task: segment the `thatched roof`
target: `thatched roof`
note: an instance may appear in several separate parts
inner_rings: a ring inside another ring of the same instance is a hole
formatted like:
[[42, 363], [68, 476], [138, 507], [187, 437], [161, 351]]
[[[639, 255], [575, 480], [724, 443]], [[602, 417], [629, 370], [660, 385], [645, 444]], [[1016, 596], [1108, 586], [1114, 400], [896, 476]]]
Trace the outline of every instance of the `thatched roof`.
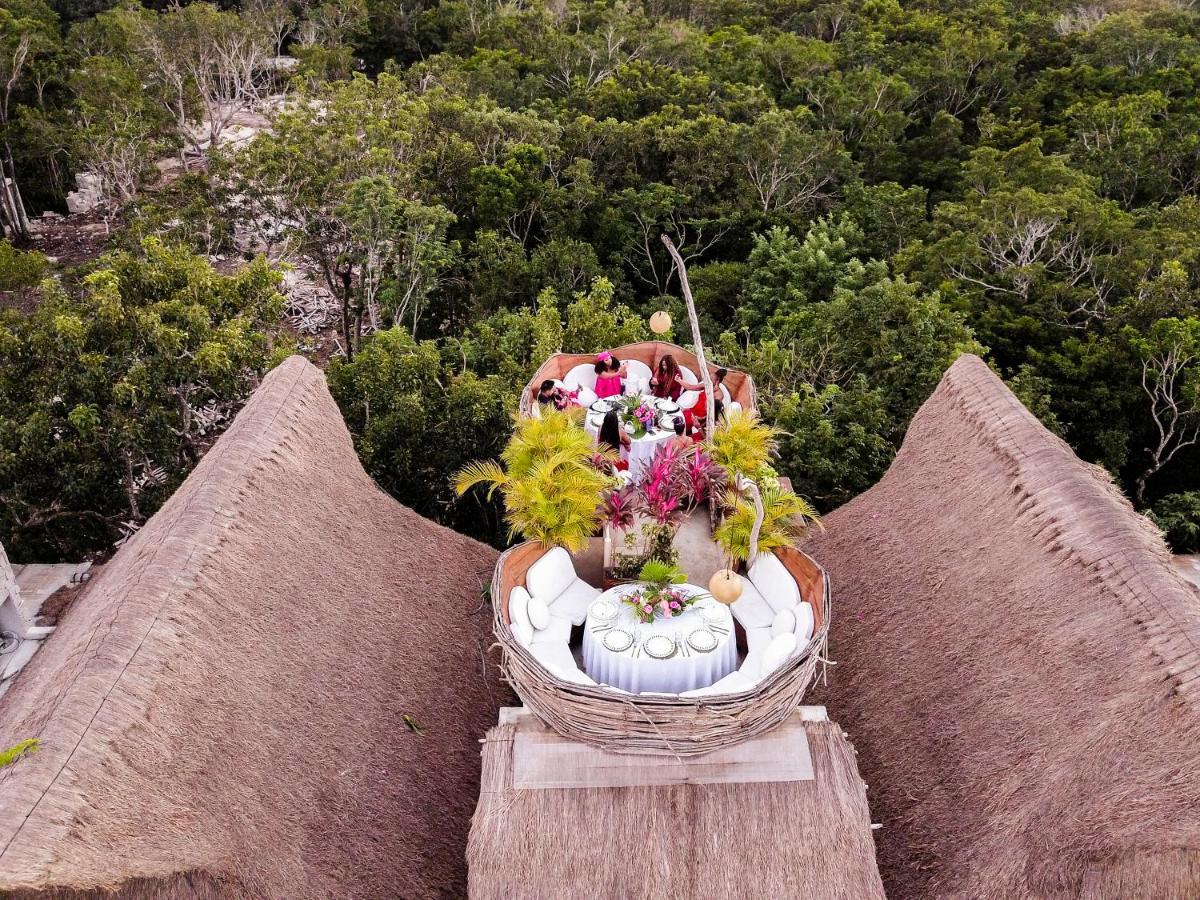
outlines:
[[[628, 898], [729, 898], [758, 897], [883, 899], [864, 789], [852, 749], [838, 725], [821, 716], [819, 721], [795, 721], [750, 743], [712, 754], [726, 760], [759, 754], [759, 776], [717, 772], [709, 757], [678, 761], [679, 773], [662, 777], [657, 768], [672, 765], [667, 759], [616, 757], [550, 733], [529, 735], [530, 729], [545, 729], [530, 717], [491, 729], [483, 749], [483, 771], [479, 807], [472, 823], [468, 860], [472, 900], [538, 900], [549, 897]], [[568, 774], [607, 784], [620, 783], [634, 786], [543, 787], [538, 772], [555, 779], [554, 767], [527, 758], [535, 751], [547, 752], [546, 742], [558, 742], [560, 755], [573, 763]], [[779, 780], [798, 747], [778, 744], [794, 726], [812, 758], [807, 780]], [[661, 783], [674, 780], [717, 783]]]
[[1103, 472], [1078, 460], [1065, 443], [1046, 431], [977, 357], [960, 357], [912, 422], [901, 450], [882, 482], [824, 520], [828, 530], [806, 547], [827, 567], [841, 608], [830, 643], [833, 668], [826, 701], [857, 747], [874, 819], [881, 822], [880, 863], [890, 895], [906, 897], [1200, 897], [1200, 609], [1195, 592], [1176, 575], [1160, 537], [1117, 491]]
[[[41, 739], [39, 752], [0, 772], [0, 891], [120, 888], [123, 896], [442, 897], [465, 892], [464, 850], [479, 777], [478, 743], [508, 695], [483, 657], [490, 640], [490, 611], [481, 608], [481, 590], [496, 563], [493, 550], [421, 518], [381, 493], [358, 465], [347, 430], [318, 370], [297, 356], [277, 368], [176, 494], [94, 579], [0, 704], [0, 747], [28, 737]], [[424, 733], [406, 727], [405, 715]]]

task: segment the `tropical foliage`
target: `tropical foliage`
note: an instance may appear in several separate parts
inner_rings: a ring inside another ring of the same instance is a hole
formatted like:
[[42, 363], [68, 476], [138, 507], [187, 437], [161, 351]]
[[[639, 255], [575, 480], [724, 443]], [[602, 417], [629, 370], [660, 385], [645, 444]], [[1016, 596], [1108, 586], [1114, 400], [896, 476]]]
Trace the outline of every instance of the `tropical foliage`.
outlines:
[[[0, 0], [0, 162], [33, 213], [58, 210], [83, 171], [99, 179], [114, 245], [136, 253], [146, 236], [240, 264], [238, 245], [288, 255], [335, 296], [337, 344], [350, 356], [337, 390], [372, 476], [427, 514], [501, 543], [498, 509], [473, 495], [455, 504], [445, 485], [471, 439], [490, 455], [496, 402], [510, 405], [538, 362], [553, 350], [592, 351], [644, 336], [646, 315], [661, 307], [683, 322], [677, 277], [657, 237], [669, 233], [687, 260], [702, 326], [718, 360], [755, 376], [763, 421], [778, 428], [778, 468], [824, 511], [873, 484], [891, 460], [915, 411], [959, 352], [982, 353], [1038, 416], [1086, 459], [1106, 467], [1140, 508], [1189, 517], [1172, 497], [1200, 492], [1195, 393], [1200, 360], [1191, 351], [1200, 319], [1200, 102], [1200, 13], [1191, 3], [1099, 3], [780, 0], [673, 4], [580, 0], [292, 3], [282, 0], [173, 4], [75, 0]], [[200, 173], [173, 181], [172, 158], [200, 155], [220, 120], [284, 89], [292, 92], [272, 128], [254, 141], [212, 154]], [[383, 428], [367, 412], [388, 399], [353, 362], [375, 342], [390, 342], [386, 356], [418, 353], [435, 386], [405, 389]], [[0, 536], [51, 555], [109, 546], [111, 530], [88, 516], [35, 538], [0, 510]], [[67, 468], [64, 509], [113, 512], [114, 471]], [[23, 273], [16, 306], [25, 310], [48, 274], [69, 294], [82, 289], [72, 261], [47, 261], [35, 280]], [[405, 418], [453, 437], [447, 452], [416, 453], [397, 425]], [[442, 413], [450, 390], [465, 391], [475, 429]], [[186, 452], [157, 462], [174, 484], [195, 460]], [[50, 416], [27, 431], [32, 448], [54, 440]], [[287, 80], [268, 61], [280, 53], [297, 60]], [[401, 350], [390, 329], [402, 329], [419, 350]], [[143, 348], [112, 346], [131, 367]]]
[[0, 770], [13, 764], [28, 755], [37, 751], [40, 742], [39, 739], [26, 739], [7, 749], [0, 751]]
[[214, 440], [283, 348], [275, 347], [270, 332], [281, 314], [276, 273], [259, 259], [233, 275], [219, 275], [207, 260], [149, 238], [138, 250], [111, 253], [76, 286], [47, 285], [41, 303], [29, 314], [0, 309], [0, 535], [17, 558], [77, 556], [97, 547], [109, 547], [155, 511]]
[[546, 547], [561, 546], [575, 553], [584, 549], [588, 540], [599, 528], [600, 517], [597, 507], [601, 494], [612, 480], [593, 464], [596, 448], [591, 437], [570, 414], [548, 411], [541, 418], [518, 418], [511, 438], [501, 455], [501, 462], [490, 461], [470, 463], [462, 468], [454, 478], [454, 488], [460, 495], [479, 485], [489, 485], [489, 496], [498, 491], [503, 497], [511, 538], [519, 534]]
[[[819, 525], [820, 518], [815, 508], [807, 501], [776, 483], [767, 482], [759, 486], [764, 514], [757, 542], [758, 552], [764, 552], [796, 545], [804, 538], [813, 525]], [[749, 561], [751, 554], [751, 536], [756, 516], [756, 509], [752, 501], [740, 493], [731, 493], [727, 504], [729, 510], [713, 537], [733, 560]]]
[[755, 478], [768, 470], [769, 464], [778, 447], [776, 431], [749, 411], [732, 411], [721, 426], [713, 430], [705, 442], [707, 453], [712, 462], [723, 469], [731, 483], [735, 483], [740, 476]]

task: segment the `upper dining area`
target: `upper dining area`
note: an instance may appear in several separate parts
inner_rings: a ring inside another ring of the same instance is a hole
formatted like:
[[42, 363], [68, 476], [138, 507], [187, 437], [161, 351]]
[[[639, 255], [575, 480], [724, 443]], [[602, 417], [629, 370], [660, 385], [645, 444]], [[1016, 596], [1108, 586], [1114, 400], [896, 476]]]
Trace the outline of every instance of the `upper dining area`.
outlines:
[[541, 365], [524, 391], [512, 438], [500, 461], [469, 466], [456, 479], [460, 493], [484, 482], [502, 493], [513, 536], [525, 538], [500, 556], [491, 588], [495, 633], [504, 653], [505, 673], [526, 705], [561, 734], [609, 749], [631, 752], [698, 754], [747, 739], [780, 723], [798, 707], [824, 656], [832, 609], [825, 571], [798, 547], [820, 518], [772, 465], [777, 434], [758, 418], [753, 381], [747, 374], [708, 362], [706, 380], [695, 353], [673, 344], [649, 340], [588, 354], [554, 354]]

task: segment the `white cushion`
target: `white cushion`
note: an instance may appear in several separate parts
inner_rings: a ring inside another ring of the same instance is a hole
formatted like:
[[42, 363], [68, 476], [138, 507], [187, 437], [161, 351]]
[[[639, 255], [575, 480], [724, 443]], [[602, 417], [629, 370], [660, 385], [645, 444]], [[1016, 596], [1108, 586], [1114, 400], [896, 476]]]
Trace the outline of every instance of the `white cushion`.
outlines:
[[[770, 630], [770, 637], [775, 638], [782, 634], [795, 633], [796, 629], [796, 616], [792, 609], [784, 609], [777, 612], [774, 617]], [[530, 616], [535, 628], [538, 627], [534, 618], [533, 611], [537, 602], [535, 598], [530, 606]]]
[[588, 610], [592, 602], [601, 594], [600, 590], [588, 584], [577, 577], [568, 588], [553, 601], [551, 608], [553, 615], [567, 619], [577, 626], [584, 623]]
[[544, 666], [548, 669], [569, 670], [578, 667], [568, 645], [562, 641], [537, 641], [529, 646], [529, 652]]
[[539, 596], [531, 596], [528, 601], [527, 607], [528, 619], [533, 628], [537, 631], [545, 630], [550, 625], [550, 613], [545, 601]]
[[563, 376], [563, 383], [571, 390], [580, 387], [586, 388], [593, 393], [593, 401], [597, 377], [593, 364], [584, 363], [574, 367]]
[[731, 396], [729, 391], [725, 384], [721, 383], [718, 387], [718, 390], [723, 403], [728, 410], [732, 402]]
[[577, 684], [595, 686], [597, 683], [577, 666], [573, 664], [569, 667], [554, 665], [547, 666], [548, 670], [557, 677], [565, 681]]
[[785, 663], [795, 652], [797, 648], [797, 640], [794, 633], [786, 633], [773, 638], [762, 654], [760, 673], [762, 677], [769, 675]]
[[550, 614], [548, 617], [549, 621], [547, 628], [533, 631], [532, 643], [557, 642], [569, 644], [573, 624], [568, 619]]
[[576, 580], [576, 574], [568, 552], [560, 547], [555, 547], [538, 559], [530, 568], [526, 577], [526, 587], [530, 594], [541, 597], [548, 606]]
[[[679, 398], [677, 402], [681, 409], [690, 409], [695, 405], [699, 398], [699, 393], [695, 391], [684, 391]], [[680, 366], [679, 369], [685, 383], [698, 384], [702, 383], [695, 374], [688, 367]]]
[[773, 636], [771, 627], [758, 627], [745, 630], [748, 652], [752, 654], [757, 653], [761, 653], [769, 643]]
[[726, 407], [725, 412], [726, 416], [734, 412], [741, 412], [743, 408], [739, 402], [735, 401], [731, 401]]
[[769, 628], [773, 621], [774, 612], [753, 584], [746, 579], [742, 579], [743, 590], [738, 600], [730, 606], [732, 614], [745, 629], [762, 628]]
[[796, 583], [783, 564], [772, 552], [763, 552], [758, 555], [749, 571], [749, 579], [774, 611], [793, 608], [801, 601], [800, 591]]
[[710, 686], [685, 692], [679, 695], [684, 698], [701, 697], [715, 695], [736, 693], [752, 689], [757, 685], [759, 678], [745, 671], [742, 669], [736, 670]]
[[528, 646], [533, 638], [533, 628], [528, 615], [528, 605], [530, 597], [525, 588], [518, 586], [513, 588], [510, 594], [508, 609], [509, 609], [510, 627], [514, 635], [522, 645]]
[[622, 360], [626, 370], [626, 381], [627, 387], [630, 382], [636, 382], [644, 388], [648, 387], [650, 381], [652, 377], [653, 373], [649, 365], [639, 360], [633, 359]]
[[815, 629], [815, 613], [811, 604], [807, 602], [801, 602], [794, 611], [796, 622], [794, 631], [800, 648], [806, 647]]
[[[591, 389], [585, 386], [578, 387], [578, 392], [574, 400], [575, 403], [582, 407], [588, 407], [598, 399], [596, 393]], [[577, 390], [574, 388], [570, 388], [571, 391]]]

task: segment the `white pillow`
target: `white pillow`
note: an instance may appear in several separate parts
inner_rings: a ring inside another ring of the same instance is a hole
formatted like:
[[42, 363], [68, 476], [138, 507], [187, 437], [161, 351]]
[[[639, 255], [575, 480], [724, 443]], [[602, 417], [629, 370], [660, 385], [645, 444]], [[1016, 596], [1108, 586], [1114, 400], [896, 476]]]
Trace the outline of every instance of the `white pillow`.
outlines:
[[546, 629], [550, 623], [550, 615], [548, 607], [544, 600], [540, 597], [530, 596], [527, 607], [528, 619], [533, 629], [540, 631]]
[[529, 593], [539, 596], [549, 605], [572, 585], [577, 577], [569, 555], [566, 550], [556, 546], [545, 554], [531, 566], [526, 576], [526, 585]]
[[760, 676], [765, 677], [783, 665], [795, 651], [797, 647], [797, 640], [794, 632], [773, 638], [764, 651], [760, 671]]
[[812, 605], [807, 602], [802, 602], [795, 608], [795, 616], [796, 620], [795, 631], [798, 641], [798, 646], [803, 647], [807, 645], [815, 629], [815, 614]]
[[[792, 610], [788, 609], [783, 609], [776, 613], [772, 622], [770, 629], [770, 637], [775, 638], [782, 634], [793, 633], [796, 631], [796, 617]], [[531, 604], [530, 611], [531, 621], [533, 609]], [[537, 628], [536, 621], [533, 627]]]
[[796, 606], [802, 599], [798, 586], [782, 562], [770, 551], [759, 553], [750, 569], [749, 574], [750, 580], [773, 610], [790, 609]]
[[533, 636], [533, 627], [529, 617], [528, 607], [531, 598], [525, 588], [517, 586], [510, 592], [509, 607], [510, 626], [514, 635], [522, 645], [528, 646]]

